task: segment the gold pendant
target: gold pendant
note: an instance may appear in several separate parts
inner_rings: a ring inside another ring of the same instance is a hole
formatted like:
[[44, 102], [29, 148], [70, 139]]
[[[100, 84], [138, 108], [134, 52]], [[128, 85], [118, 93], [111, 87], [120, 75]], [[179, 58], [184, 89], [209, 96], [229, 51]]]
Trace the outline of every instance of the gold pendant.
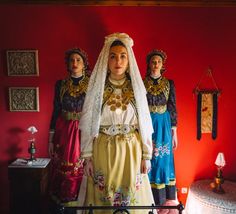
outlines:
[[110, 109], [111, 111], [115, 111], [116, 109], [117, 108], [113, 105], [111, 105]]

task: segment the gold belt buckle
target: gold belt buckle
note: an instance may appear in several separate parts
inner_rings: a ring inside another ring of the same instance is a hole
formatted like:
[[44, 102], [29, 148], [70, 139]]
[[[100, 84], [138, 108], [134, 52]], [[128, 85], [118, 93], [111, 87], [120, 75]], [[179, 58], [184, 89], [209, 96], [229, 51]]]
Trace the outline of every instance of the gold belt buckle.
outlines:
[[102, 127], [101, 125], [100, 130], [101, 132], [111, 136], [114, 136], [118, 134], [122, 134], [124, 135], [130, 133], [130, 132], [135, 130], [136, 129], [136, 125], [130, 125], [126, 124], [122, 125], [118, 124], [117, 125], [113, 125], [105, 127]]

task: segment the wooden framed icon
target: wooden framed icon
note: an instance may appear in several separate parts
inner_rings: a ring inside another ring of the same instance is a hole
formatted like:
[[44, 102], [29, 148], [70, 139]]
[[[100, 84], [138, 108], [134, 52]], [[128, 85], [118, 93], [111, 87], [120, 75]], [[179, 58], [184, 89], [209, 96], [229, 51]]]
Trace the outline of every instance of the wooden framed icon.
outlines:
[[9, 90], [9, 110], [12, 111], [35, 112], [39, 112], [39, 88], [37, 87], [10, 87]]
[[7, 53], [7, 66], [8, 76], [39, 76], [38, 56], [38, 50], [7, 50], [6, 55]]

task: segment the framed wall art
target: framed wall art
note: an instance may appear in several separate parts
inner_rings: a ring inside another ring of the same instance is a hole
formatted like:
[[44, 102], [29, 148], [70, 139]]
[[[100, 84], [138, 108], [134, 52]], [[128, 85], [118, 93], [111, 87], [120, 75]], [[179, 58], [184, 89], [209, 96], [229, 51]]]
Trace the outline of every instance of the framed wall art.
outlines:
[[33, 112], [39, 112], [39, 88], [37, 87], [10, 87], [9, 90], [9, 110], [12, 111]]
[[39, 76], [38, 56], [38, 50], [7, 50], [6, 54], [7, 62], [7, 66], [8, 76]]

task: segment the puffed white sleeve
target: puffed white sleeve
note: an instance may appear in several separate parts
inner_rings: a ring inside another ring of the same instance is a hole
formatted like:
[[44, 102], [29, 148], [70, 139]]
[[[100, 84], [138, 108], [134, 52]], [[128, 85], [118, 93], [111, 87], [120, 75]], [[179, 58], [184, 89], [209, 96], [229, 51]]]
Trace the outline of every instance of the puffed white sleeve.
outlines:
[[152, 139], [151, 137], [147, 137], [145, 142], [142, 142], [142, 159], [147, 160], [151, 160], [152, 158], [152, 154], [153, 148], [152, 143]]

